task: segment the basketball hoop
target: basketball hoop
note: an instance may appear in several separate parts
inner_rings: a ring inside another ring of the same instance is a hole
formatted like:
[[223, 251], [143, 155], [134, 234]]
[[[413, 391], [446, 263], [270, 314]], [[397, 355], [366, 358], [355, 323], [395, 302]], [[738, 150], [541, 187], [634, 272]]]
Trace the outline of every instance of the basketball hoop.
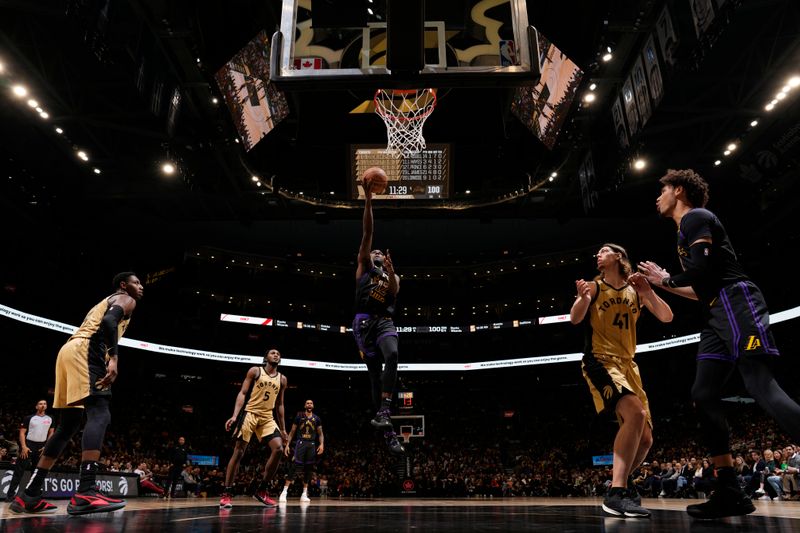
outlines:
[[411, 431], [401, 431], [401, 435], [404, 443], [407, 444], [409, 443], [412, 433]]
[[378, 89], [375, 94], [374, 100], [376, 113], [380, 115], [386, 125], [388, 141], [386, 152], [391, 154], [396, 158], [421, 152], [426, 146], [422, 131], [424, 123], [435, 107], [437, 99], [434, 89], [427, 88], [414, 90]]

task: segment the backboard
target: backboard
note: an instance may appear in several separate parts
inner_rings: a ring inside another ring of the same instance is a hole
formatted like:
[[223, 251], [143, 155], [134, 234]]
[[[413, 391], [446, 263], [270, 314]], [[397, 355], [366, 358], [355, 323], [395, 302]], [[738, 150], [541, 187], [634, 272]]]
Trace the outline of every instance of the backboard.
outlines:
[[283, 89], [322, 90], [335, 88], [505, 87], [534, 85], [539, 78], [536, 30], [528, 24], [526, 0], [282, 0], [281, 28], [272, 36], [271, 81]]
[[394, 430], [398, 436], [408, 435], [409, 438], [425, 438], [425, 415], [395, 415], [391, 417]]

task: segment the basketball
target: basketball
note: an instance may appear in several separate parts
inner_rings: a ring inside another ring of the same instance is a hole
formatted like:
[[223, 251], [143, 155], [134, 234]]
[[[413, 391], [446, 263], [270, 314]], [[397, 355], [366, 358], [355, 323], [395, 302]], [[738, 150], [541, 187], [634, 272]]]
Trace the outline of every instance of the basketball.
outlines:
[[379, 167], [370, 167], [364, 172], [362, 180], [366, 190], [370, 190], [376, 194], [380, 194], [384, 192], [388, 182], [388, 178], [384, 170]]

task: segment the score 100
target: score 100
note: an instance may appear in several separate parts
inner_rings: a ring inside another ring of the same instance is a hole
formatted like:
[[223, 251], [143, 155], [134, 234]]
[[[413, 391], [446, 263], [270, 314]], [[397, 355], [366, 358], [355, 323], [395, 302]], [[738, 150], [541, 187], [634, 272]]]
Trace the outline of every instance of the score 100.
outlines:
[[405, 195], [412, 194], [435, 195], [442, 195], [442, 185], [429, 185], [410, 187], [406, 185], [388, 185], [386, 193], [390, 195]]

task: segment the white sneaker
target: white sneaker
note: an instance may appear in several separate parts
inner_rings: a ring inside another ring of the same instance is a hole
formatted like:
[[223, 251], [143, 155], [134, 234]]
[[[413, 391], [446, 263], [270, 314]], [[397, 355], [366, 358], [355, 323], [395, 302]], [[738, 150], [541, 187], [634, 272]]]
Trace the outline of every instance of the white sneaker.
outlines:
[[287, 501], [287, 491], [282, 491], [279, 497], [279, 503], [286, 503]]
[[307, 494], [307, 493], [303, 492], [300, 498], [300, 502], [309, 502], [311, 501]]

